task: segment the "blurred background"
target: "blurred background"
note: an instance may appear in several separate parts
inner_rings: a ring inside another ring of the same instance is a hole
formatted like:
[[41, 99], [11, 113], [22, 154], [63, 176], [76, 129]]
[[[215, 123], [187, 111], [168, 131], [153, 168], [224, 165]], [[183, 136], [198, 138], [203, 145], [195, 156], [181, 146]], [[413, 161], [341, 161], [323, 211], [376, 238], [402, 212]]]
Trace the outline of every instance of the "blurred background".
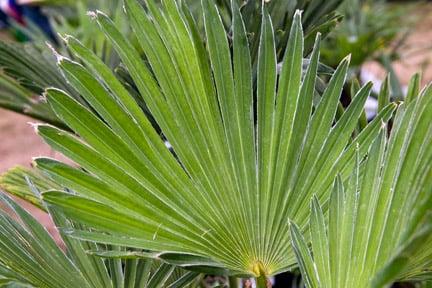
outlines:
[[[0, 174], [17, 165], [30, 167], [32, 158], [40, 155], [62, 158], [45, 145], [33, 131], [32, 123], [43, 121], [62, 126], [40, 97], [45, 87], [51, 86], [69, 88], [55, 68], [55, 58], [50, 47], [68, 56], [68, 51], [62, 44], [61, 37], [70, 34], [80, 39], [86, 46], [90, 46], [108, 64], [116, 71], [119, 77], [126, 77], [118, 58], [87, 15], [87, 11], [98, 9], [108, 14], [124, 32], [128, 34], [128, 28], [122, 15], [121, 0], [0, 0], [0, 108]], [[339, 2], [335, 19], [336, 27], [327, 35], [322, 46], [322, 61], [328, 69], [333, 69], [347, 54], [352, 54], [351, 75], [348, 85], [358, 85], [370, 81], [374, 82], [375, 95], [368, 100], [366, 110], [367, 117], [372, 118], [378, 106], [377, 95], [384, 84], [389, 86], [393, 100], [402, 100], [408, 89], [411, 77], [418, 72], [417, 82], [423, 85], [432, 81], [432, 1], [416, 1], [344, 0]], [[46, 215], [35, 208], [31, 209], [55, 236], [55, 231]], [[192, 6], [200, 1], [188, 0]], [[327, 0], [321, 0], [324, 6]]]

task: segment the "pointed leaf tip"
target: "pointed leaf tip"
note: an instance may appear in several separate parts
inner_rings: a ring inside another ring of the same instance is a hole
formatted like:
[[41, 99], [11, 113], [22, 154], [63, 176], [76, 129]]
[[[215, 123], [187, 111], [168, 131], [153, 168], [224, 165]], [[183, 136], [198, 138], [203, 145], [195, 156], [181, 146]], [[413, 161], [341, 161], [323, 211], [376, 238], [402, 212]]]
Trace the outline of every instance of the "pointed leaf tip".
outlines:
[[349, 67], [349, 65], [351, 61], [352, 54], [350, 54], [346, 56], [342, 61], [342, 62], [347, 64]]
[[294, 17], [296, 19], [301, 19], [303, 11], [299, 9], [298, 8], [295, 12]]
[[311, 204], [311, 210], [313, 210], [320, 207], [319, 201], [316, 195], [314, 194], [311, 199], [310, 206]]

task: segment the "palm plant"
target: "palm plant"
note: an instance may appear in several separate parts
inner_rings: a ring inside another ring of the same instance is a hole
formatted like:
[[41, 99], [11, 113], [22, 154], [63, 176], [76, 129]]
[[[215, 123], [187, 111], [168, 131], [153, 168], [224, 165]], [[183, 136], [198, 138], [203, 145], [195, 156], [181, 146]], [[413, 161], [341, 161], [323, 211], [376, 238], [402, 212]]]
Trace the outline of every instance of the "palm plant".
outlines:
[[[390, 120], [397, 106], [381, 97], [380, 112], [374, 120], [359, 130], [358, 123], [371, 88], [370, 83], [359, 89], [349, 106], [336, 113], [349, 64], [349, 57], [343, 60], [333, 74], [323, 93], [317, 92], [320, 36], [316, 37], [313, 51], [304, 66], [305, 43], [300, 12], [295, 13], [288, 39], [284, 45], [281, 68], [279, 74], [275, 32], [267, 6], [263, 5], [256, 65], [253, 60], [253, 50], [237, 0], [231, 2], [232, 23], [228, 32], [215, 4], [209, 0], [202, 0], [204, 36], [187, 6], [182, 2], [167, 0], [160, 6], [154, 1], [148, 0], [144, 9], [137, 0], [125, 0], [124, 7], [139, 47], [134, 46], [105, 14], [96, 11], [92, 16], [121, 59], [124, 67], [161, 131], [157, 131], [132, 94], [95, 53], [72, 36], [65, 37], [66, 45], [76, 61], [58, 55], [58, 64], [70, 86], [85, 104], [65, 91], [55, 88], [46, 89], [46, 99], [59, 119], [68, 127], [67, 131], [47, 124], [36, 125], [36, 130], [51, 147], [73, 160], [76, 165], [68, 165], [49, 158], [35, 158], [35, 165], [50, 181], [43, 190], [41, 206], [66, 221], [56, 221], [65, 239], [85, 246], [91, 260], [94, 255], [112, 261], [126, 261], [152, 259], [193, 271], [256, 278], [258, 287], [266, 287], [268, 277], [297, 267], [296, 254], [305, 279], [314, 279], [324, 274], [313, 272], [307, 243], [312, 239], [312, 249], [325, 227], [324, 216], [327, 211], [341, 223], [328, 242], [337, 245], [336, 235], [344, 235], [340, 247], [351, 247], [350, 234], [355, 228], [350, 220], [357, 208], [353, 200], [343, 207], [343, 197], [354, 200], [359, 190], [361, 203], [379, 203], [378, 209], [358, 204], [362, 211], [355, 215], [375, 229], [385, 227], [392, 236], [381, 249], [371, 249], [377, 262], [368, 262], [367, 276], [373, 275], [385, 266], [381, 283], [425, 275], [424, 268], [429, 268], [428, 240], [417, 247], [423, 218], [428, 211], [431, 147], [431, 129], [428, 116], [432, 105], [430, 88], [417, 97], [413, 91], [406, 108], [399, 108], [388, 145], [385, 123]], [[20, 269], [20, 257], [0, 257], [7, 275], [16, 273], [22, 278], [32, 274], [33, 270]], [[405, 253], [397, 254], [398, 250], [414, 252], [398, 274], [393, 269]], [[343, 249], [344, 257], [336, 266], [354, 270], [356, 263], [349, 259], [347, 249]], [[5, 242], [5, 249], [22, 251], [26, 244]], [[6, 199], [24, 221], [31, 221], [14, 203]], [[308, 223], [311, 215], [321, 221], [309, 229]], [[30, 284], [37, 287], [44, 275], [36, 275]], [[398, 210], [411, 215], [396, 222]], [[377, 199], [366, 197], [372, 193], [368, 186], [376, 189]], [[361, 253], [367, 237], [354, 248]], [[336, 274], [335, 278], [342, 283], [348, 274]], [[336, 177], [338, 193], [330, 193]], [[310, 212], [309, 203], [313, 195], [315, 211]], [[4, 239], [13, 239], [21, 234], [14, 233]], [[413, 204], [418, 198], [425, 202], [418, 206]], [[415, 197], [404, 201], [411, 190]], [[373, 237], [383, 237], [378, 229]], [[77, 269], [88, 276], [88, 269]], [[289, 220], [297, 224], [291, 226], [291, 240]], [[347, 216], [339, 216], [342, 208]], [[300, 229], [306, 237], [303, 242]]]
[[[206, 42], [205, 46], [186, 7], [167, 0], [161, 9], [151, 0], [145, 10], [134, 0], [125, 2], [125, 9], [149, 65], [143, 63], [138, 52], [103, 13], [97, 12], [93, 16], [119, 54], [172, 149], [168, 150], [132, 97], [99, 58], [72, 37], [67, 38], [67, 46], [84, 65], [59, 57], [59, 65], [67, 79], [93, 109], [86, 108], [58, 89], [48, 89], [46, 96], [54, 111], [80, 138], [48, 125], [39, 125], [36, 130], [53, 148], [63, 153], [85, 169], [80, 170], [47, 158], [35, 159], [36, 166], [62, 186], [75, 192], [54, 191], [43, 193], [43, 199], [73, 219], [97, 230], [83, 231], [76, 229], [69, 231], [73, 237], [114, 245], [138, 248], [154, 252], [146, 254], [191, 269], [210, 266], [229, 274], [265, 277], [288, 270], [296, 264], [289, 242], [288, 217], [303, 224], [308, 220], [308, 202], [314, 192], [323, 201], [327, 200], [332, 180], [339, 172], [345, 180], [349, 175], [357, 149], [364, 157], [370, 144], [381, 129], [381, 123], [391, 117], [396, 105], [391, 104], [351, 142], [351, 133], [355, 128], [372, 85], [363, 87], [339, 120], [333, 125], [338, 102], [347, 71], [349, 59], [344, 60], [338, 68], [316, 107], [312, 106], [319, 55], [319, 36], [307, 70], [303, 72], [303, 38], [300, 13], [295, 15], [281, 73], [278, 78], [274, 33], [268, 12], [264, 7], [256, 83], [254, 84], [250, 53], [241, 14], [233, 0], [233, 45], [231, 53], [224, 27], [216, 6], [209, 1], [203, 1]], [[253, 90], [257, 84], [255, 105]]]
[[0, 42], [0, 63], [2, 70], [0, 73], [0, 85], [1, 89], [0, 96], [0, 107], [20, 113], [25, 114], [48, 123], [61, 127], [65, 127], [55, 114], [40, 96], [42, 94], [45, 87], [52, 86], [68, 91], [78, 99], [80, 98], [69, 86], [59, 72], [55, 64], [55, 57], [50, 53], [45, 50], [43, 52], [32, 46], [23, 46], [23, 44], [13, 43], [6, 43]]
[[[149, 259], [113, 259], [105, 260], [95, 255], [89, 255], [88, 250], [97, 251], [102, 248], [93, 243], [83, 242], [70, 238], [62, 231], [61, 235], [65, 252], [58, 245], [44, 228], [27, 212], [7, 196], [1, 195], [0, 204], [8, 207], [11, 213], [0, 210], [0, 287], [98, 287], [102, 288], [113, 287], [171, 287], [198, 287], [200, 274], [186, 271], [179, 268]], [[40, 201], [40, 191], [61, 187], [34, 171], [21, 168], [9, 172], [3, 176], [2, 183], [3, 188], [14, 192], [43, 210], [50, 213], [56, 225], [66, 228], [78, 227], [85, 228], [70, 219], [65, 218], [59, 211], [47, 206]]]
[[349, 181], [343, 182], [340, 177], [336, 179], [329, 205], [328, 220], [317, 199], [312, 199], [310, 224], [311, 253], [296, 224], [291, 225], [291, 234], [301, 270], [308, 287], [385, 287], [397, 280], [432, 280], [432, 231], [430, 213], [432, 197], [432, 171], [431, 160], [432, 155], [430, 114], [432, 107], [432, 87], [428, 86], [417, 98], [407, 100], [399, 109], [394, 123], [391, 137], [387, 141], [385, 129], [375, 141], [366, 160], [358, 159], [357, 164]]

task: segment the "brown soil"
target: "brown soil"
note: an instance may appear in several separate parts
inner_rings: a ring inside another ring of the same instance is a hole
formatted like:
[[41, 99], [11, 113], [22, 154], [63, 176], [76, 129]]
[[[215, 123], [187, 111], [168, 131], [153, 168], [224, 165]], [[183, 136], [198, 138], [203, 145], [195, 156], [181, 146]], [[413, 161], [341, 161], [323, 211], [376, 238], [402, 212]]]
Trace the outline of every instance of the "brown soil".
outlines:
[[35, 132], [30, 123], [36, 122], [35, 120], [0, 108], [0, 135], [1, 139], [0, 146], [0, 173], [16, 165], [22, 165], [30, 167], [32, 157], [39, 156], [54, 156], [52, 151], [40, 138]]

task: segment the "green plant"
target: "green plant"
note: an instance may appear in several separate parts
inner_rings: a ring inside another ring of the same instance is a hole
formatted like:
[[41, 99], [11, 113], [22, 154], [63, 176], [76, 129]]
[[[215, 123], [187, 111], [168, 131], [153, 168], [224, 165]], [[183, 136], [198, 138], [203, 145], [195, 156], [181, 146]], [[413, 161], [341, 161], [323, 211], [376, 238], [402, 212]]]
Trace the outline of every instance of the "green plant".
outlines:
[[[312, 50], [316, 34], [321, 32], [323, 39], [341, 21], [342, 16], [335, 11], [345, 0], [331, 0], [323, 2], [320, 0], [300, 0], [291, 2], [277, 1], [266, 1], [267, 9], [272, 21], [275, 32], [275, 43], [278, 62], [282, 61], [294, 14], [298, 10], [303, 10], [302, 25], [305, 36], [305, 55], [308, 55]], [[260, 35], [262, 12], [262, 1], [258, 0], [249, 0], [243, 1], [235, 0], [240, 7], [241, 12], [250, 43], [250, 47], [252, 58], [252, 67], [257, 64], [260, 39]], [[233, 17], [230, 0], [215, 0], [224, 26], [228, 33], [231, 32]], [[200, 0], [185, 0], [192, 11], [199, 24], [202, 22], [202, 15], [200, 7]]]
[[0, 107], [20, 113], [24, 114], [62, 128], [66, 127], [57, 117], [46, 103], [40, 96], [45, 88], [51, 86], [60, 88], [74, 95], [77, 99], [81, 98], [69, 86], [59, 72], [55, 64], [55, 57], [46, 51], [42, 52], [35, 47], [21, 44], [7, 43], [0, 42], [0, 63], [2, 70], [0, 73]]
[[[355, 156], [356, 144], [347, 147], [372, 85], [362, 88], [353, 102], [333, 128], [333, 122], [337, 105], [348, 67], [348, 59], [344, 60], [335, 73], [319, 103], [311, 115], [318, 58], [318, 41], [302, 84], [303, 56], [303, 41], [300, 14], [296, 14], [281, 74], [278, 79], [273, 32], [268, 12], [264, 10], [257, 74], [257, 103], [253, 104], [253, 75], [246, 33], [238, 7], [233, 2], [233, 50], [231, 55], [224, 27], [215, 6], [208, 1], [203, 1], [206, 41], [205, 47], [185, 6], [180, 7], [173, 1], [166, 1], [162, 11], [150, 0], [145, 11], [134, 1], [126, 1], [125, 5], [132, 27], [150, 66], [143, 65], [138, 54], [104, 14], [98, 13], [93, 16], [113, 44], [133, 78], [146, 103], [173, 149], [174, 155], [165, 146], [133, 99], [98, 58], [73, 38], [67, 38], [68, 46], [89, 69], [62, 57], [58, 61], [65, 76], [96, 112], [89, 111], [58, 89], [49, 89], [46, 96], [53, 109], [64, 122], [80, 136], [80, 140], [67, 133], [45, 125], [37, 126], [38, 133], [55, 149], [65, 154], [90, 173], [85, 173], [52, 160], [43, 158], [35, 160], [37, 166], [62, 185], [76, 191], [78, 196], [56, 191], [44, 193], [44, 201], [59, 208], [69, 217], [111, 234], [103, 237], [99, 232], [71, 231], [75, 237], [146, 249], [157, 252], [158, 257], [185, 266], [213, 266], [234, 274], [264, 277], [287, 270], [296, 263], [289, 244], [288, 217], [305, 224], [308, 217], [308, 203], [313, 191], [326, 200], [331, 182], [338, 171], [346, 177]], [[395, 107], [391, 104], [356, 139], [364, 156], [370, 143], [381, 128], [381, 122], [389, 119]]]
[[[44, 89], [48, 87], [55, 87], [66, 91], [80, 101], [79, 95], [76, 95], [59, 75], [55, 65], [55, 61], [46, 46], [46, 36], [33, 26], [19, 28], [32, 40], [31, 44], [14, 44], [0, 43], [0, 66], [6, 74], [0, 73], [1, 82], [0, 107], [15, 111], [59, 127], [64, 128], [63, 124], [54, 114], [48, 105], [39, 97]], [[128, 27], [121, 14], [121, 1], [115, 0], [81, 1], [36, 1], [40, 4], [46, 5], [44, 9], [52, 22], [54, 30], [61, 35], [71, 35], [80, 40], [83, 45], [91, 49], [113, 69], [118, 71], [118, 76], [134, 95], [139, 93], [136, 88], [127, 70], [120, 65], [117, 55], [96, 25], [92, 24], [86, 13], [90, 10], [96, 10], [104, 11], [124, 34], [129, 35]], [[294, 5], [284, 5], [283, 2], [273, 1], [268, 8], [270, 14], [276, 26], [276, 48], [278, 61], [282, 60], [284, 49], [291, 25], [291, 20], [296, 9], [304, 9], [306, 15], [303, 22], [306, 32], [306, 42], [305, 55], [309, 54], [313, 46], [315, 34], [319, 32], [326, 36], [342, 18], [334, 11], [343, 0], [335, 0], [329, 1], [322, 7], [319, 0], [313, 1], [299, 1]], [[251, 48], [253, 66], [256, 65], [259, 43], [261, 11], [261, 1], [255, 0], [250, 0], [245, 2], [241, 8], [242, 15], [246, 20], [246, 29]], [[216, 1], [224, 20], [225, 29], [230, 33], [232, 17], [230, 1], [222, 0]], [[202, 14], [200, 8], [200, 0], [188, 0], [187, 3], [198, 24], [197, 29], [202, 32]], [[73, 57], [61, 42], [56, 49], [64, 56]], [[144, 111], [149, 112], [139, 95], [136, 99]], [[2, 84], [10, 81], [10, 85]], [[56, 78], [52, 79], [53, 71]]]
[[297, 253], [301, 270], [308, 287], [385, 287], [397, 280], [432, 280], [432, 231], [430, 209], [432, 202], [432, 145], [430, 114], [432, 110], [432, 87], [428, 86], [417, 98], [410, 98], [398, 109], [391, 135], [387, 141], [385, 129], [371, 147], [367, 159], [357, 158], [357, 164], [349, 181], [343, 182], [340, 177], [336, 179], [329, 205], [327, 219], [317, 199], [313, 199], [311, 204], [310, 235], [313, 258], [297, 226], [292, 223], [291, 232], [294, 247]]
[[381, 61], [381, 56], [392, 53], [397, 53], [396, 47], [391, 47], [399, 36], [402, 39], [398, 45], [402, 45], [405, 39], [402, 35], [409, 29], [412, 21], [412, 17], [404, 17], [411, 8], [406, 5], [400, 7], [390, 4], [385, 0], [372, 1], [368, 0], [346, 0], [340, 7], [340, 13], [344, 15], [344, 20], [329, 36], [324, 43], [321, 51], [324, 62], [329, 65], [335, 67], [345, 55], [352, 54], [352, 67], [358, 70], [365, 61], [376, 60]]
[[[301, 268], [317, 267], [303, 264], [303, 259], [308, 260], [309, 218], [318, 214], [308, 209], [313, 195], [315, 206], [334, 214], [335, 195], [341, 199], [343, 192], [331, 194], [333, 180], [337, 178], [339, 191], [349, 182], [346, 199], [355, 199], [357, 190], [366, 189], [357, 179], [366, 179], [367, 184], [381, 183], [380, 162], [373, 161], [374, 157], [387, 153], [383, 181], [388, 189], [373, 186], [384, 199], [394, 199], [392, 208], [402, 207], [418, 218], [408, 217], [398, 226], [387, 225], [395, 232], [408, 231], [423, 223], [417, 220], [427, 213], [428, 205], [408, 205], [403, 201], [410, 191], [420, 191], [425, 200], [431, 198], [427, 189], [430, 177], [417, 182], [415, 176], [429, 174], [431, 129], [428, 117], [432, 105], [430, 88], [410, 98], [406, 108], [399, 107], [389, 142], [389, 152], [384, 152], [387, 133], [385, 123], [391, 119], [398, 105], [387, 102], [385, 95], [380, 98], [380, 112], [374, 120], [359, 129], [358, 124], [371, 88], [371, 82], [359, 89], [348, 108], [337, 111], [349, 64], [349, 57], [343, 60], [333, 74], [322, 95], [316, 91], [320, 36], [316, 37], [313, 51], [304, 66], [305, 46], [300, 12], [295, 13], [283, 54], [280, 74], [278, 67], [275, 33], [267, 6], [263, 6], [257, 61], [253, 66], [253, 47], [249, 45], [246, 27], [237, 2], [232, 0], [232, 28], [228, 32], [216, 6], [211, 0], [202, 0], [204, 38], [188, 7], [182, 2], [167, 0], [159, 7], [155, 1], [147, 0], [145, 9], [135, 0], [125, 0], [125, 10], [139, 46], [138, 51], [105, 14], [96, 11], [92, 16], [114, 48], [161, 131], [157, 131], [129, 91], [100, 58], [74, 37], [65, 37], [66, 44], [76, 61], [58, 55], [58, 64], [68, 82], [88, 105], [83, 105], [65, 91], [54, 88], [46, 89], [46, 99], [59, 119], [68, 127], [69, 132], [46, 124], [37, 125], [36, 130], [51, 147], [73, 160], [76, 165], [68, 165], [49, 158], [35, 158], [35, 166], [54, 184], [42, 193], [42, 203], [49, 209], [78, 225], [72, 226], [57, 222], [66, 239], [93, 245], [89, 252], [108, 260], [154, 258], [168, 265], [175, 265], [188, 270], [241, 277], [255, 277], [259, 288], [266, 287], [268, 277], [297, 267], [296, 251]], [[300, 232], [291, 225], [295, 246], [291, 247], [289, 220], [301, 227], [307, 239], [298, 241]], [[421, 263], [429, 254], [410, 246], [415, 252], [409, 263]], [[342, 236], [354, 229], [343, 216], [336, 218], [344, 223]], [[391, 239], [385, 250], [390, 254], [402, 242]], [[403, 266], [404, 273], [415, 273], [419, 265]], [[339, 263], [345, 267], [355, 267], [348, 257]], [[389, 223], [380, 213], [373, 220]], [[315, 276], [302, 268], [306, 280]], [[365, 211], [362, 217], [369, 219], [373, 216]], [[347, 236], [341, 245], [351, 245]], [[356, 211], [347, 205], [347, 213]], [[375, 265], [368, 270], [374, 275]], [[340, 243], [332, 237], [332, 245]], [[379, 259], [384, 263], [390, 256]], [[378, 145], [380, 153], [373, 153]]]
[[[199, 273], [183, 271], [179, 268], [148, 259], [129, 259], [125, 260], [115, 259], [104, 260], [100, 257], [89, 255], [87, 250], [96, 250], [101, 249], [96, 244], [83, 242], [68, 237], [62, 233], [62, 238], [66, 251], [62, 251], [58, 245], [35, 219], [11, 199], [3, 195], [0, 201], [1, 205], [7, 205], [13, 213], [9, 215], [0, 210], [0, 287], [63, 287], [67, 288], [74, 287], [98, 287], [102, 288], [115, 287], [171, 287], [197, 287], [194, 283], [198, 281]], [[70, 221], [54, 209], [48, 209], [56, 224], [64, 228], [71, 227], [84, 227]], [[112, 247], [120, 251], [121, 248]]]

